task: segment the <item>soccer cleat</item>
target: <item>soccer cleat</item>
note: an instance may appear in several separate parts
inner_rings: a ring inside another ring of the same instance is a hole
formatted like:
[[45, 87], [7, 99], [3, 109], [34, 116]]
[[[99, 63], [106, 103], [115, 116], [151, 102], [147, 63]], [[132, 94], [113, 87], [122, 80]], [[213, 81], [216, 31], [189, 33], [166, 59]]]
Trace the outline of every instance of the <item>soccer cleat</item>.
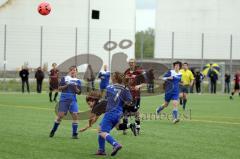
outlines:
[[179, 120], [181, 119], [174, 119], [173, 122], [173, 124], [175, 124], [181, 121]]
[[234, 99], [232, 98], [234, 97], [230, 96], [230, 100]]
[[115, 156], [117, 153], [122, 147], [119, 143], [118, 145], [114, 146], [113, 150], [111, 154], [111, 156]]
[[72, 139], [78, 139], [78, 133], [76, 133], [72, 135]]
[[51, 131], [49, 135], [49, 137], [53, 138], [52, 137], [54, 136], [55, 132]]
[[133, 122], [130, 126], [132, 133], [133, 131], [134, 136], [137, 136], [137, 131], [135, 122], [134, 124]]
[[140, 125], [136, 125], [137, 136], [138, 135], [140, 134]]
[[105, 151], [98, 150], [95, 154], [95, 155], [100, 156], [106, 156], [106, 155]]

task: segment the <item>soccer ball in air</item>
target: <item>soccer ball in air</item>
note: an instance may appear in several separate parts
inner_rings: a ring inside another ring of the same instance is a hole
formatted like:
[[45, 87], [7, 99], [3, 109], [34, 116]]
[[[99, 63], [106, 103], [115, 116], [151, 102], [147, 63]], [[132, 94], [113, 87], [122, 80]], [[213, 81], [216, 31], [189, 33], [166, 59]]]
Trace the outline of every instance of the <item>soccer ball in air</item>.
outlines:
[[51, 5], [50, 4], [46, 2], [43, 2], [38, 5], [38, 10], [39, 14], [46, 16], [47, 15], [51, 12]]

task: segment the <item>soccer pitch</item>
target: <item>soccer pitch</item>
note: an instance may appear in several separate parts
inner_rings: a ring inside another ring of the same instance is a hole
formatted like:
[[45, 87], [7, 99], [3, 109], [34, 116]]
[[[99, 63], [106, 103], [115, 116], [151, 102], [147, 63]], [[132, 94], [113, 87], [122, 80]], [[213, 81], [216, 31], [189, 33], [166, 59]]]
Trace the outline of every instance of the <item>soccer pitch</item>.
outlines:
[[[129, 131], [125, 137], [122, 132], [114, 130], [111, 134], [123, 145], [123, 149], [113, 158], [124, 159], [128, 158], [149, 159], [234, 159], [240, 158], [240, 97], [235, 96], [234, 100], [229, 100], [228, 96], [224, 95], [213, 95], [206, 94], [202, 95], [191, 95], [186, 107], [191, 109], [191, 120], [184, 120], [174, 126], [168, 119], [156, 120], [142, 120], [142, 126], [141, 135], [136, 137]], [[66, 120], [62, 122], [54, 138], [49, 138], [48, 136], [54, 120], [55, 116], [54, 110], [55, 104], [48, 102], [48, 95], [45, 93], [41, 95], [37, 94], [5, 93], [0, 93], [0, 159], [55, 159], [64, 158], [79, 159], [100, 158], [93, 155], [97, 150], [98, 146], [97, 141], [97, 124], [91, 129], [85, 132], [79, 134], [79, 139], [75, 140], [71, 139], [71, 121]], [[141, 112], [146, 113], [154, 113], [157, 106], [163, 102], [163, 96], [156, 96], [152, 97], [142, 97]], [[87, 110], [84, 96], [79, 96], [78, 102], [80, 106], [81, 111]], [[79, 127], [83, 128], [88, 122], [80, 120]], [[110, 145], [106, 142], [108, 157], [112, 149]], [[171, 106], [163, 112], [170, 113], [173, 107]]]

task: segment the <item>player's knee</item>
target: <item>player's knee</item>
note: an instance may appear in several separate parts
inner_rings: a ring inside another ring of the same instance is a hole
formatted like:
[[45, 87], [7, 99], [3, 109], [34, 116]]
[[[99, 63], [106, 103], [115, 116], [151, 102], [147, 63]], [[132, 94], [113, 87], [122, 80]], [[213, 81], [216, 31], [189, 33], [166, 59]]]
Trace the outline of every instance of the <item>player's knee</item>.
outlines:
[[78, 119], [78, 114], [76, 113], [72, 113], [72, 119], [77, 121]]

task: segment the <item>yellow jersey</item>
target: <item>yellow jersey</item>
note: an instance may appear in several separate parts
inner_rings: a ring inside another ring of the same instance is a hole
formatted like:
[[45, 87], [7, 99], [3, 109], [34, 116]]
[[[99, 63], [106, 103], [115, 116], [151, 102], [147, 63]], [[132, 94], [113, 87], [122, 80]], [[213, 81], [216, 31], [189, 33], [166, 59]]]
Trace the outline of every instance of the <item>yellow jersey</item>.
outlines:
[[182, 75], [181, 81], [183, 85], [190, 85], [193, 80], [195, 79], [192, 72], [188, 69], [186, 70], [182, 69], [179, 71], [183, 74]]

